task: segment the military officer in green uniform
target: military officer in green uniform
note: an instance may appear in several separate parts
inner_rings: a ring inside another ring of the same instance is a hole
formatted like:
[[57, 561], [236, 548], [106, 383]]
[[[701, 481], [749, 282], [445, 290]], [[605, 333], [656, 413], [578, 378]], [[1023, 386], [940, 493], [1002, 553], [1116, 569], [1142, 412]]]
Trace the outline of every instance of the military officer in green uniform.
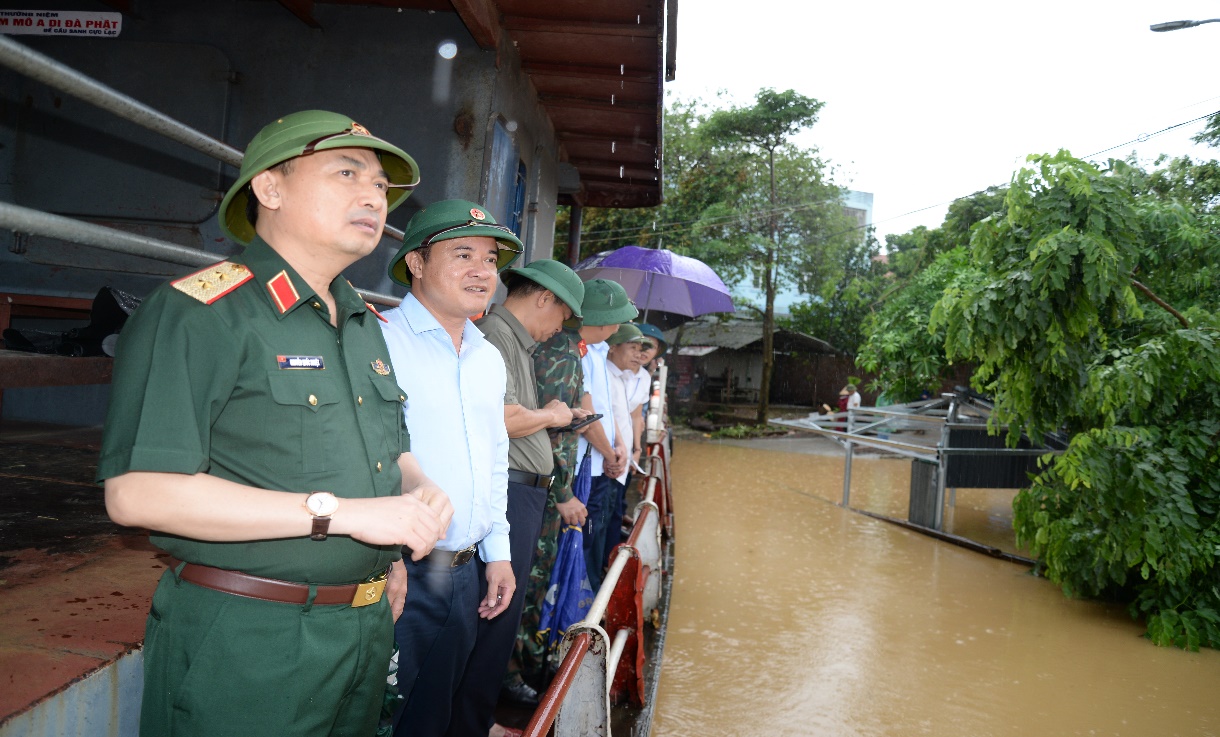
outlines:
[[118, 344], [111, 399], [98, 472], [112, 520], [152, 530], [152, 542], [173, 556], [152, 600], [145, 637], [141, 735], [347, 735], [367, 737], [376, 730], [392, 643], [392, 620], [400, 612], [407, 587], [399, 549], [405, 544], [417, 558], [428, 554], [447, 526], [453, 509], [411, 456], [402, 413], [403, 394], [390, 363], [376, 314], [339, 273], [376, 248], [388, 214], [419, 180], [414, 160], [345, 116], [308, 110], [268, 124], [249, 144], [238, 179], [222, 201], [218, 215], [226, 235], [248, 245], [241, 255], [155, 289], [128, 322]]

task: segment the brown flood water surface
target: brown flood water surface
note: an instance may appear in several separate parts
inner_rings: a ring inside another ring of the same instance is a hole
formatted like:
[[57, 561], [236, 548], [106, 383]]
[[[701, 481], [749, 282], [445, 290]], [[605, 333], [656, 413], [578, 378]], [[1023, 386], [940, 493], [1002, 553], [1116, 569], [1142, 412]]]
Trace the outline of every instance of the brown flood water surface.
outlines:
[[[676, 529], [675, 577], [653, 737], [814, 735], [825, 737], [888, 735], [986, 736], [1069, 735], [1214, 735], [1220, 732], [1220, 652], [1191, 653], [1152, 646], [1122, 607], [1067, 599], [1055, 585], [1031, 575], [1026, 567], [995, 559], [840, 508], [843, 457], [758, 450], [713, 443], [678, 442], [673, 463]], [[852, 505], [905, 519], [909, 462], [858, 457], [853, 468]], [[1007, 537], [1004, 549], [1012, 549], [1011, 530], [996, 530], [1010, 496], [973, 490], [958, 492], [957, 535]]]

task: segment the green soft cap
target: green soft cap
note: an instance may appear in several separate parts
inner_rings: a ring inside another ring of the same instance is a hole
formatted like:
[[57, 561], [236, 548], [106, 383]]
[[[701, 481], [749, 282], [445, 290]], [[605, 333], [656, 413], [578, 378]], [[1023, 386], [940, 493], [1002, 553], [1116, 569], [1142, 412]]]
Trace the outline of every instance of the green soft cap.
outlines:
[[643, 334], [638, 326], [633, 323], [623, 323], [615, 333], [607, 339], [607, 343], [611, 346], [629, 342], [643, 343], [648, 340]]
[[424, 246], [425, 241], [432, 243], [458, 238], [476, 236], [487, 236], [496, 239], [499, 245], [497, 270], [502, 271], [519, 257], [523, 249], [522, 243], [516, 235], [505, 226], [498, 225], [495, 219], [483, 206], [470, 201], [455, 199], [431, 204], [414, 215], [405, 230], [402, 246], [395, 255], [388, 269], [390, 278], [401, 285], [410, 286], [410, 273], [405, 264], [405, 254]]
[[539, 259], [524, 266], [508, 269], [501, 274], [501, 279], [507, 287], [516, 278], [526, 278], [548, 289], [570, 308], [574, 318], [582, 318], [582, 302], [585, 297], [585, 284], [575, 272], [561, 262], [550, 259]]
[[247, 245], [255, 236], [255, 228], [246, 215], [250, 181], [258, 174], [290, 159], [303, 155], [307, 146], [315, 142], [314, 151], [342, 148], [368, 148], [379, 152], [379, 157], [393, 187], [387, 193], [388, 212], [393, 210], [406, 199], [419, 181], [419, 170], [414, 160], [399, 148], [370, 134], [367, 129], [343, 115], [319, 110], [310, 110], [285, 116], [263, 128], [247, 146], [238, 178], [227, 192], [219, 208], [218, 218], [225, 236]]
[[603, 279], [592, 279], [584, 283], [585, 290], [582, 304], [583, 324], [587, 326], [604, 326], [627, 322], [638, 316], [638, 311], [629, 298], [624, 288], [616, 282]]

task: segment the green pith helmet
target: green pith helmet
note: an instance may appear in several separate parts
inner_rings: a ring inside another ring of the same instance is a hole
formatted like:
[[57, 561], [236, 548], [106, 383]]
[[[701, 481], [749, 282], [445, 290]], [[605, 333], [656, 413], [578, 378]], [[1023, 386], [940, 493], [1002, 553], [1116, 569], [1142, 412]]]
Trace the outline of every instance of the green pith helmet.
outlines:
[[522, 241], [506, 226], [497, 224], [493, 216], [479, 204], [464, 200], [455, 199], [433, 203], [415, 214], [405, 229], [403, 243], [391, 262], [388, 271], [390, 279], [404, 286], [410, 286], [410, 273], [405, 264], [405, 254], [425, 245], [451, 239], [473, 236], [487, 236], [496, 239], [499, 245], [497, 271], [503, 270], [519, 257], [523, 249]]
[[583, 324], [587, 326], [604, 326], [626, 322], [635, 318], [639, 313], [622, 286], [616, 282], [603, 279], [593, 279], [585, 282], [585, 295], [582, 304]]
[[526, 278], [548, 289], [570, 308], [574, 318], [582, 318], [582, 302], [585, 296], [585, 285], [572, 270], [561, 262], [549, 259], [539, 259], [524, 266], [509, 269], [501, 274], [501, 279], [508, 287], [516, 278]]
[[639, 343], [648, 341], [637, 325], [630, 323], [623, 323], [615, 333], [607, 339], [607, 343], [612, 346], [630, 342], [634, 342]]
[[407, 198], [419, 181], [419, 170], [414, 160], [399, 148], [370, 134], [367, 129], [343, 115], [326, 111], [312, 110], [287, 115], [264, 127], [247, 146], [238, 178], [227, 192], [219, 208], [218, 218], [225, 236], [247, 245], [255, 236], [255, 227], [245, 215], [250, 194], [248, 185], [257, 174], [290, 159], [317, 151], [339, 148], [366, 148], [376, 150], [392, 186], [387, 192], [387, 212], [392, 211]]
[[638, 326], [644, 335], [657, 345], [658, 354], [664, 354], [667, 350], [668, 345], [661, 330], [657, 327], [651, 324], [641, 322]]

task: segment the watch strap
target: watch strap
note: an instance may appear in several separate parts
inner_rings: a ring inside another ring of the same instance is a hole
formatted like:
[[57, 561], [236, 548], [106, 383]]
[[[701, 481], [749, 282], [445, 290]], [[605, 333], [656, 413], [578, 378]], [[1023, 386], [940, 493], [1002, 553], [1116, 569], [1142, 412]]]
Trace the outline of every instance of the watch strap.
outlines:
[[310, 535], [310, 539], [316, 541], [322, 541], [327, 539], [328, 530], [331, 522], [331, 517], [327, 516], [323, 517], [314, 517], [312, 524], [312, 531]]

